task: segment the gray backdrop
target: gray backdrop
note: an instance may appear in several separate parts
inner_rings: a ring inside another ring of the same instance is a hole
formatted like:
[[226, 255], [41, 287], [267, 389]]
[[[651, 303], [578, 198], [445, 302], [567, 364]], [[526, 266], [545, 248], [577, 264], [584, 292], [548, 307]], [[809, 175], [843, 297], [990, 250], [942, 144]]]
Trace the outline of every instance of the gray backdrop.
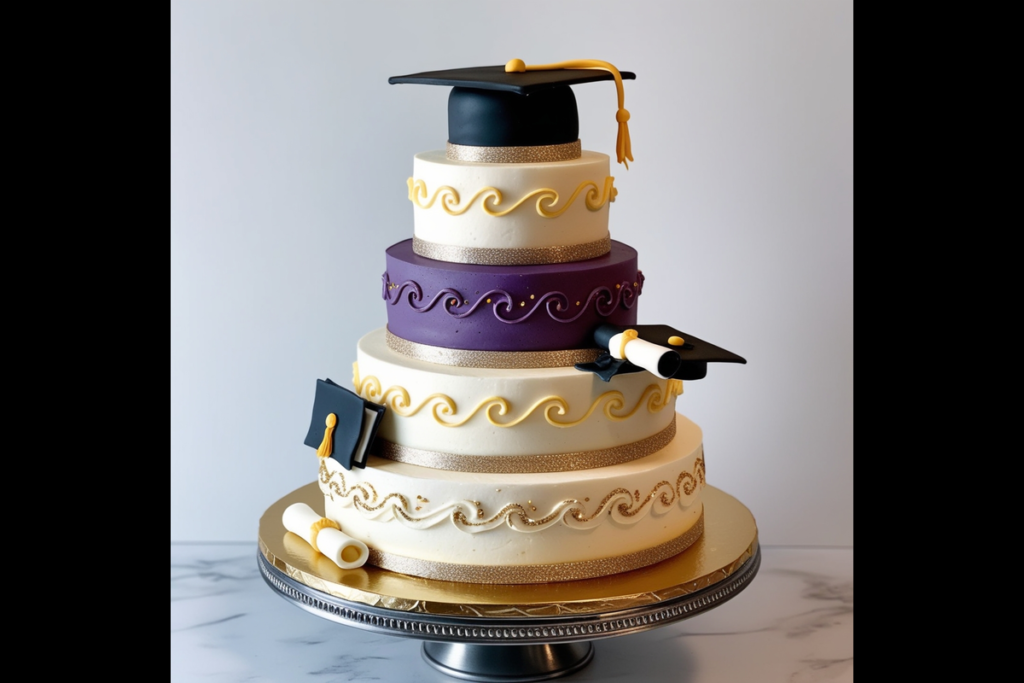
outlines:
[[[406, 185], [415, 152], [445, 147], [447, 88], [387, 84], [387, 77], [416, 71], [504, 63], [513, 57], [538, 64], [580, 58], [603, 59], [638, 75], [625, 85], [635, 163], [613, 167], [619, 194], [610, 215], [612, 237], [636, 247], [647, 282], [640, 304], [640, 323], [667, 323], [746, 356], [748, 365], [711, 365], [707, 379], [687, 383], [676, 407], [704, 429], [708, 482], [738, 497], [755, 513], [764, 545], [852, 545], [853, 3], [824, 1], [726, 2], [320, 2], [175, 0], [171, 4], [171, 201], [171, 541], [253, 541], [261, 513], [272, 501], [315, 478], [317, 458], [303, 443], [317, 377], [349, 382], [357, 338], [387, 321], [380, 293], [386, 247], [413, 235]], [[577, 86], [583, 148], [614, 155], [616, 94], [611, 83]]]

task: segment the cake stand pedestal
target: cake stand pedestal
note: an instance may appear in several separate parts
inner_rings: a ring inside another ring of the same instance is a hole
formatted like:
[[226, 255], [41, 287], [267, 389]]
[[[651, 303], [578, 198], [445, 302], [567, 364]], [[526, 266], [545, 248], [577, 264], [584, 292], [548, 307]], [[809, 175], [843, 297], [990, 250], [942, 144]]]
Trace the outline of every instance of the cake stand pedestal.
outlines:
[[323, 495], [315, 481], [283, 497], [266, 510], [260, 521], [258, 563], [265, 582], [288, 601], [322, 618], [372, 632], [423, 640], [422, 655], [428, 664], [443, 673], [466, 680], [509, 683], [546, 680], [567, 675], [585, 667], [594, 655], [593, 641], [647, 630], [685, 619], [722, 604], [745, 588], [758, 572], [760, 553], [754, 517], [737, 499], [709, 485], [704, 491], [705, 529], [701, 538], [684, 553], [649, 567], [603, 578], [547, 584], [513, 585], [484, 585], [428, 580], [370, 567], [343, 571], [282, 525], [281, 518], [286, 506], [302, 501], [317, 511], [323, 510]]

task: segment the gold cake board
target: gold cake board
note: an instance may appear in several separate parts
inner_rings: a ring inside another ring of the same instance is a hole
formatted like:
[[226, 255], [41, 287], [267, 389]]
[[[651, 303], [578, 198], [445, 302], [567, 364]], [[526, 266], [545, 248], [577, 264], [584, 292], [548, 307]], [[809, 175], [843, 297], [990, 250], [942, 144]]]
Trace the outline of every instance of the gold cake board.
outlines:
[[268, 585], [298, 607], [339, 623], [380, 633], [424, 640], [423, 656], [431, 666], [454, 677], [479, 681], [539, 681], [566, 675], [586, 666], [594, 654], [590, 641], [642, 631], [688, 618], [730, 599], [748, 585], [759, 569], [760, 557], [756, 523], [750, 511], [734, 497], [710, 485], [703, 490], [704, 535], [678, 556], [648, 567], [601, 578], [545, 584], [502, 585], [447, 582], [404, 575], [371, 566], [342, 570], [282, 526], [282, 512], [290, 505], [301, 501], [322, 514], [325, 498], [314, 481], [279, 499], [267, 509], [259, 521], [259, 566]]

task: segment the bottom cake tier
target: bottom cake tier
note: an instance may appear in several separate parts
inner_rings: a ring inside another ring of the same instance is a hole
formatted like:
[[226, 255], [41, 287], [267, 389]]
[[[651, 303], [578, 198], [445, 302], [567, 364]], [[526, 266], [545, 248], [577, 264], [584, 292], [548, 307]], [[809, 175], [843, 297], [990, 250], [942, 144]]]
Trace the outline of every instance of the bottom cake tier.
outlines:
[[668, 446], [644, 458], [606, 467], [586, 470], [524, 474], [488, 474], [445, 471], [371, 457], [365, 469], [344, 470], [333, 458], [322, 459], [318, 480], [325, 497], [325, 516], [338, 522], [345, 533], [366, 543], [370, 549], [369, 564], [401, 573], [434, 579], [479, 583], [536, 583], [584, 579], [614, 574], [654, 564], [682, 552], [696, 541], [703, 531], [703, 506], [699, 497], [706, 481], [701, 428], [678, 413], [676, 435]]

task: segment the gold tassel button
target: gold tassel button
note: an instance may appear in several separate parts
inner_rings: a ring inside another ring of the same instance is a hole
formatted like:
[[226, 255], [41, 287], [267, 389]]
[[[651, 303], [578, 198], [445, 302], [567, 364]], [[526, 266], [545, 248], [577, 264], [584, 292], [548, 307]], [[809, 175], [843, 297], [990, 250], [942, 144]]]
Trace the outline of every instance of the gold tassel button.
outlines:
[[333, 451], [333, 432], [337, 423], [337, 416], [333, 413], [329, 413], [325, 421], [326, 427], [322, 442], [317, 450], [318, 457], [323, 458], [329, 457]]

